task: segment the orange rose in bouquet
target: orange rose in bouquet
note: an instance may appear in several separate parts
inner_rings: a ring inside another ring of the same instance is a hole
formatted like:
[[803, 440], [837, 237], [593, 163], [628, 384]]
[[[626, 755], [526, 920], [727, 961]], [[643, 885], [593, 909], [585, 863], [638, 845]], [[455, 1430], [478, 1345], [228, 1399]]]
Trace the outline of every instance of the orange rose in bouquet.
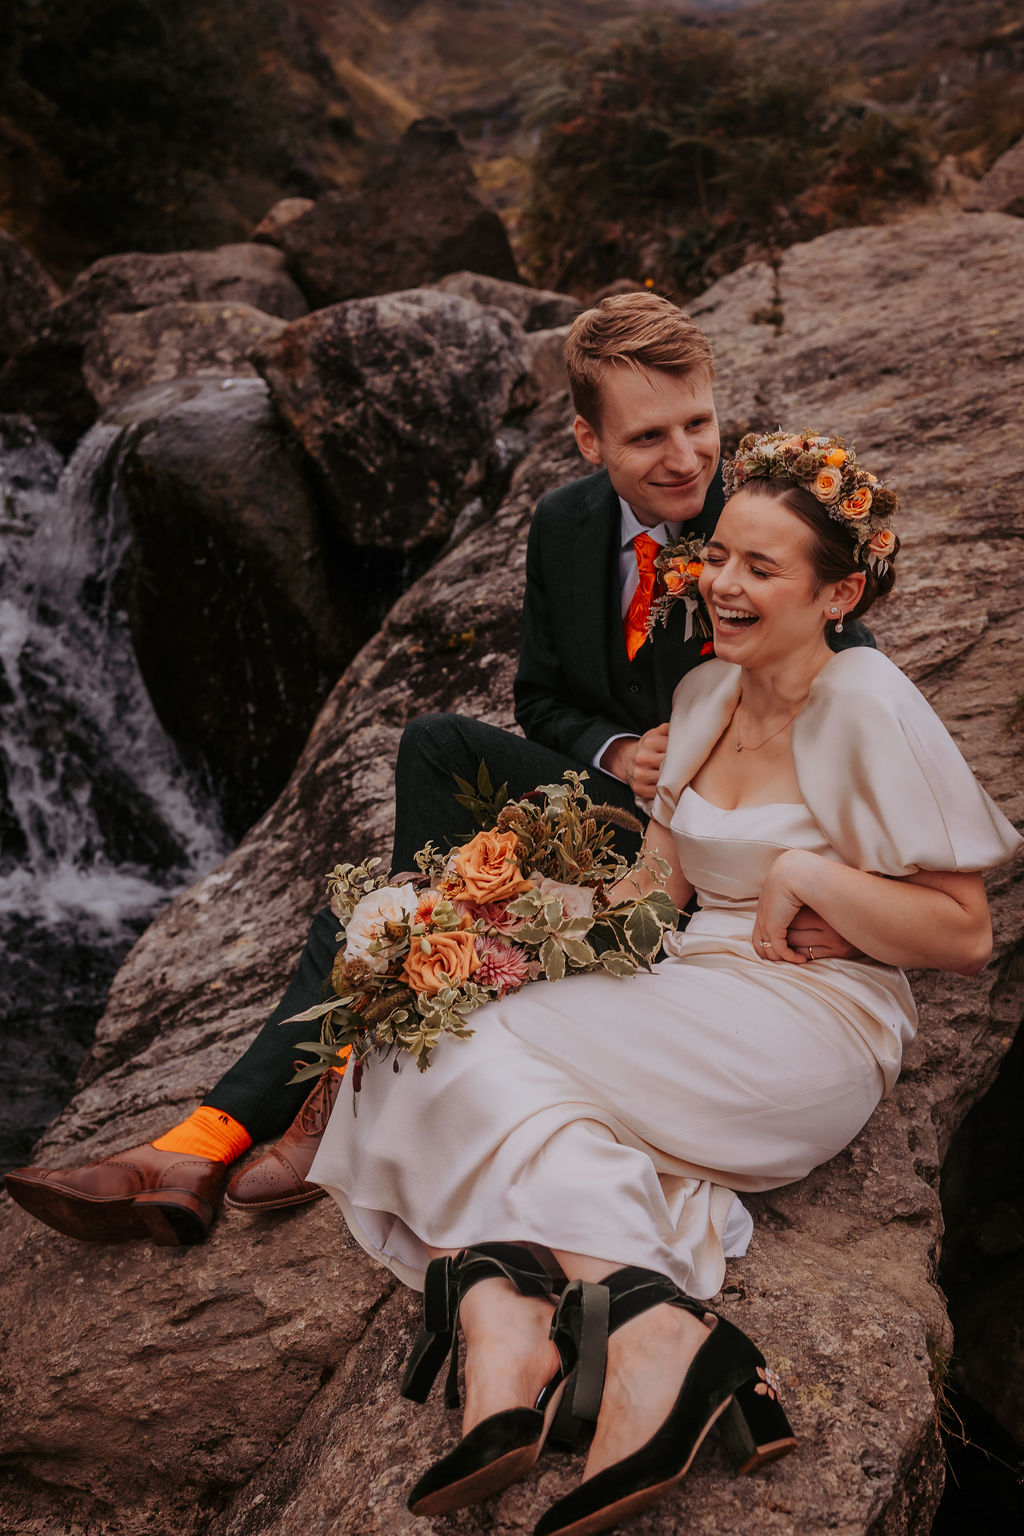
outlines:
[[516, 854], [517, 840], [514, 832], [481, 831], [467, 844], [455, 851], [453, 859], [454, 872], [461, 878], [464, 890], [458, 894], [471, 902], [488, 903], [514, 896], [531, 889], [531, 882], [522, 875]]
[[[476, 933], [472, 930], [458, 930], [453, 932], [431, 934], [429, 940], [413, 943], [403, 965], [401, 977], [414, 991], [427, 995], [435, 994], [450, 985], [456, 985], [469, 979], [479, 967], [480, 960], [476, 950]], [[423, 948], [424, 941], [429, 945], [429, 953]]]

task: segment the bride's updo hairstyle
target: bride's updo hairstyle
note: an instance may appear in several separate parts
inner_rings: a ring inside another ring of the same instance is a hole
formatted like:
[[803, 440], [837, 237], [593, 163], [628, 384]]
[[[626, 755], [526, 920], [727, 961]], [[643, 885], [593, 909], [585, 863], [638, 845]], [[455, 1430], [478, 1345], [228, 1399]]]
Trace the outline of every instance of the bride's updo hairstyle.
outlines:
[[726, 498], [740, 491], [779, 500], [807, 524], [813, 535], [809, 552], [819, 588], [862, 570], [866, 578], [861, 600], [843, 617], [858, 618], [892, 589], [895, 581], [894, 562], [901, 544], [890, 523], [898, 508], [897, 494], [860, 466], [855, 451], [838, 438], [778, 432], [767, 434], [749, 434], [743, 438], [733, 459], [722, 466]]

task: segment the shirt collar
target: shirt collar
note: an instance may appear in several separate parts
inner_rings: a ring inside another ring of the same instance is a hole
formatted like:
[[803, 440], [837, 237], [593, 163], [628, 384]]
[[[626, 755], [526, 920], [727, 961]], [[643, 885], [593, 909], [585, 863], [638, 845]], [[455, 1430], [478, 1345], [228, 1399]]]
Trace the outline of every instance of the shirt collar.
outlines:
[[620, 522], [620, 546], [623, 550], [632, 545], [634, 540], [639, 534], [646, 533], [663, 547], [678, 540], [682, 526], [681, 522], [663, 522], [653, 528], [647, 527], [637, 519], [633, 510], [626, 500], [620, 496], [619, 501], [621, 513]]

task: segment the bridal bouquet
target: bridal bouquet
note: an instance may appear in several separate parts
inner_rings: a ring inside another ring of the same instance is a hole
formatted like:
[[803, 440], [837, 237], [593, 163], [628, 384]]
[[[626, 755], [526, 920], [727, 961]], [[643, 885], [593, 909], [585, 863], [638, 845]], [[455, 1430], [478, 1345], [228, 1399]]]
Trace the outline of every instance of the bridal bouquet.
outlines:
[[[426, 1071], [433, 1048], [443, 1035], [471, 1036], [469, 1020], [478, 1007], [535, 980], [558, 981], [567, 974], [601, 970], [622, 977], [650, 967], [665, 931], [677, 922], [679, 911], [663, 888], [669, 866], [658, 856], [641, 854], [631, 867], [612, 851], [610, 822], [640, 828], [636, 819], [615, 807], [594, 805], [583, 790], [584, 775], [568, 772], [563, 780], [512, 803], [492, 794], [483, 764], [476, 794], [463, 782], [464, 800], [493, 825], [444, 856], [429, 843], [416, 857], [421, 876], [393, 884], [375, 873], [379, 860], [337, 865], [327, 879], [331, 907], [341, 928], [328, 1000], [294, 1016], [297, 1021], [321, 1019], [321, 1041], [303, 1046], [317, 1054], [320, 1063], [300, 1069], [293, 1081], [311, 1077], [351, 1057], [355, 1091], [371, 1054], [405, 1053]], [[642, 869], [648, 870], [655, 887], [645, 895], [610, 896], [611, 884]]]

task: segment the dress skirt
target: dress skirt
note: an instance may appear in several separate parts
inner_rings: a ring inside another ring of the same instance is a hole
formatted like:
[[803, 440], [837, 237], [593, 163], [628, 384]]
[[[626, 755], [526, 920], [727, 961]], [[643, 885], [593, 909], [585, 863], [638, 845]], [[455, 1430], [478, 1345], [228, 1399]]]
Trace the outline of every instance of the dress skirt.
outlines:
[[721, 1288], [726, 1256], [745, 1251], [751, 1221], [733, 1192], [762, 1190], [796, 1180], [846, 1146], [862, 1127], [898, 1070], [902, 1040], [913, 1030], [913, 1003], [901, 972], [867, 963], [823, 962], [804, 967], [765, 964], [753, 953], [750, 912], [707, 911], [671, 941], [676, 953], [634, 979], [590, 975], [531, 985], [476, 1012], [472, 1039], [442, 1039], [425, 1074], [405, 1058], [396, 1075], [389, 1061], [373, 1060], [357, 1096], [346, 1079], [310, 1175], [336, 1198], [354, 1236], [375, 1258], [412, 1286], [420, 1286], [430, 1249], [456, 1249], [482, 1241], [519, 1241], [664, 1272], [691, 1295], [707, 1297]]

